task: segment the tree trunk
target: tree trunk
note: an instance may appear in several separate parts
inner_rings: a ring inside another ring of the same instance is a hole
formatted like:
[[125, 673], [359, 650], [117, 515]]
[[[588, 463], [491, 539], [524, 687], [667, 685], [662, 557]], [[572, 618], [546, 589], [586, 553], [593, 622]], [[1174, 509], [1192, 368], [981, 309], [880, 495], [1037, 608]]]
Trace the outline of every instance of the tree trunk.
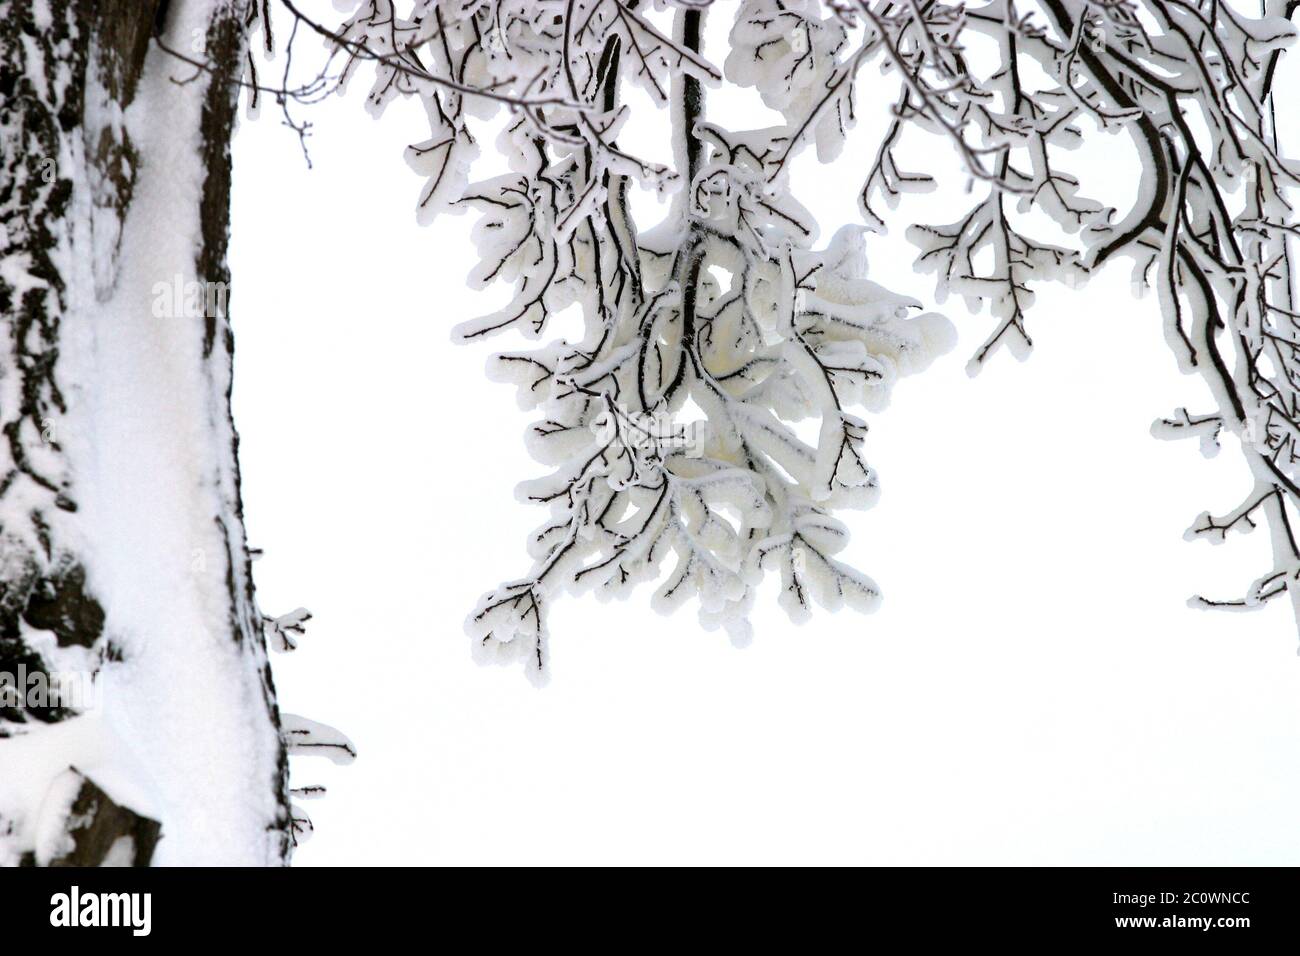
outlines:
[[[230, 149], [250, 15], [247, 0], [7, 0], [0, 24], [0, 515], [0, 678], [9, 675], [0, 700], [0, 863], [285, 863], [291, 842], [286, 750], [253, 589], [241, 510], [236, 436], [230, 413], [232, 339], [226, 309]], [[165, 46], [209, 67], [198, 69], [150, 41], [155, 32]], [[62, 695], [39, 692], [51, 680], [65, 689]]]

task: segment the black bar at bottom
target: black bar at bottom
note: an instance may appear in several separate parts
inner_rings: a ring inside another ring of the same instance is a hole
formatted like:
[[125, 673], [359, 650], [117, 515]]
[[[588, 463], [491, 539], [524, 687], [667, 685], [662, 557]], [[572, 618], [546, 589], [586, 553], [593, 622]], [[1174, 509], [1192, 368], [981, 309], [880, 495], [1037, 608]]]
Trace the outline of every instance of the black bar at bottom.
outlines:
[[940, 941], [1111, 942], [1235, 945], [1265, 942], [1294, 945], [1300, 884], [1293, 869], [1064, 869], [914, 869], [620, 871], [592, 880], [585, 872], [429, 872], [409, 869], [267, 870], [10, 870], [0, 874], [0, 936], [8, 953], [33, 934], [50, 943], [68, 936], [167, 941], [337, 943], [344, 937], [412, 931], [432, 947], [461, 940], [493, 949], [517, 934], [524, 942], [567, 943], [693, 945], [714, 941], [731, 946], [748, 939], [771, 944], [830, 945], [835, 939]]

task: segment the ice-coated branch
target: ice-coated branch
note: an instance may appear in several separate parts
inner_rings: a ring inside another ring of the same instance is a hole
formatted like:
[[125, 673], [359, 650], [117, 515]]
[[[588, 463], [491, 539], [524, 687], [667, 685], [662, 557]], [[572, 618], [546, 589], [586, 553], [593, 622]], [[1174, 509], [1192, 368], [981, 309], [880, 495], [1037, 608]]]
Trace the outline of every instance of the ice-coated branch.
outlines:
[[[1241, 505], [1222, 517], [1199, 516], [1187, 536], [1221, 542], [1229, 531], [1268, 525], [1274, 565], [1237, 600], [1193, 599], [1194, 606], [1248, 609], [1287, 593], [1300, 625], [1300, 591], [1294, 580], [1300, 556], [1291, 527], [1297, 503], [1298, 350], [1300, 334], [1293, 302], [1289, 240], [1296, 230], [1285, 190], [1296, 184], [1297, 166], [1279, 152], [1274, 103], [1279, 56], [1293, 38], [1294, 3], [1267, 2], [1258, 17], [1212, 0], [1048, 0], [1020, 5], [1005, 0], [961, 8], [921, 3], [889, 6], [898, 51], [887, 67], [898, 73], [902, 97], [864, 188], [865, 213], [876, 222], [869, 203], [877, 195], [893, 206], [909, 187], [930, 188], [928, 179], [901, 175], [892, 158], [907, 128], [920, 128], [1001, 150], [997, 173], [955, 224], [915, 225], [908, 234], [921, 250], [917, 266], [935, 274], [940, 288], [989, 302], [998, 325], [970, 362], [973, 373], [1005, 342], [1019, 358], [1027, 355], [1030, 283], [1062, 278], [1075, 285], [1116, 256], [1134, 261], [1134, 289], [1155, 286], [1167, 340], [1181, 369], [1207, 383], [1217, 407], [1196, 417], [1182, 409], [1152, 425], [1156, 438], [1197, 437], [1206, 455], [1217, 452], [1223, 431], [1236, 434], [1253, 486]], [[1126, 210], [1078, 194], [1085, 177], [1062, 171], [1061, 155], [1093, 130], [1124, 134], [1137, 152], [1140, 181], [1136, 199]], [[1059, 239], [1037, 239], [1006, 213], [1012, 193], [1019, 197], [1017, 213], [1040, 209], [1056, 223]], [[937, 129], [919, 93], [942, 82], [949, 125]], [[986, 60], [956, 56], [966, 34], [996, 41], [999, 55]], [[978, 182], [984, 171], [959, 149], [968, 173]], [[872, 25], [891, 21], [860, 4]], [[1030, 68], [1038, 78], [1031, 88], [1022, 78]]]
[[[490, 102], [393, 73], [381, 61], [370, 104], [378, 110], [394, 95], [412, 95], [425, 102], [433, 133], [407, 157], [427, 180], [419, 216], [473, 209], [480, 217], [473, 233], [480, 260], [470, 284], [513, 286], [513, 297], [500, 311], [458, 324], [456, 336], [468, 342], [504, 334], [544, 340], [555, 315], [579, 309], [586, 329], [579, 342], [555, 339], [498, 353], [489, 367], [493, 377], [516, 385], [521, 406], [540, 415], [525, 437], [531, 454], [552, 472], [519, 485], [521, 499], [544, 506], [549, 517], [527, 540], [533, 565], [524, 575], [485, 594], [466, 622], [479, 654], [486, 659], [522, 659], [534, 677], [544, 677], [548, 659], [546, 608], [565, 590], [621, 597], [642, 583], [657, 583], [653, 604], [665, 613], [694, 600], [703, 623], [745, 641], [756, 588], [768, 571], [777, 571], [787, 612], [801, 620], [814, 604], [871, 609], [879, 599], [875, 583], [836, 558], [848, 536], [832, 510], [872, 504], [878, 484], [862, 453], [868, 423], [853, 410], [880, 411], [897, 377], [919, 370], [952, 343], [949, 324], [868, 279], [863, 229], [849, 223], [818, 249], [819, 225], [791, 193], [790, 160], [808, 144], [824, 162], [834, 158], [854, 121], [854, 81], [881, 37], [850, 39], [844, 11], [813, 2], [750, 0], [734, 5], [626, 0], [450, 3], [414, 2], [405, 19], [379, 0], [365, 4], [334, 34], [391, 57], [419, 47], [438, 75], [503, 94]], [[656, 123], [624, 102], [623, 92], [636, 85], [667, 111], [673, 147], [671, 164], [632, 155], [620, 145], [619, 131], [629, 122]], [[707, 88], [723, 83], [753, 88], [784, 120], [770, 129], [733, 129], [707, 111]], [[480, 120], [504, 105], [497, 143], [512, 171], [486, 180], [471, 180]], [[672, 192], [668, 215], [656, 225], [633, 217], [628, 194], [635, 187]], [[733, 17], [722, 69], [703, 42], [706, 12]]]
[[268, 645], [277, 652], [290, 652], [297, 649], [299, 638], [305, 634], [306, 624], [313, 617], [308, 610], [300, 607], [286, 614], [275, 617], [263, 615], [264, 629]]
[[[1253, 486], [1241, 509], [1198, 520], [1193, 537], [1216, 538], [1262, 522], [1270, 529], [1274, 564], [1244, 599], [1202, 604], [1253, 607], [1286, 592], [1300, 621], [1300, 589], [1291, 584], [1300, 556], [1292, 531], [1300, 429], [1300, 319], [1291, 292], [1289, 189], [1298, 170], [1281, 152], [1274, 117], [1280, 54], [1292, 37], [1293, 1], [1269, 0], [1259, 17], [1213, 0], [995, 0], [960, 6], [929, 0], [751, 0], [725, 5], [667, 0], [413, 1], [403, 17], [389, 0], [367, 0], [341, 28], [320, 31], [351, 64], [367, 59], [377, 67], [369, 105], [377, 112], [396, 95], [424, 102], [432, 135], [407, 155], [427, 183], [418, 203], [422, 222], [441, 212], [476, 211], [474, 287], [506, 283], [514, 293], [502, 310], [457, 325], [462, 341], [509, 335], [541, 341], [495, 355], [491, 376], [515, 384], [521, 405], [540, 414], [525, 441], [550, 474], [519, 486], [519, 495], [550, 513], [529, 540], [532, 568], [481, 598], [467, 625], [484, 657], [524, 659], [540, 675], [547, 663], [546, 607], [564, 589], [620, 596], [643, 582], [659, 582], [654, 604], [665, 611], [696, 598], [706, 626], [725, 626], [741, 641], [757, 583], [776, 568], [788, 610], [801, 617], [812, 603], [871, 605], [876, 586], [834, 559], [846, 537], [832, 510], [871, 504], [877, 479], [863, 457], [867, 413], [881, 410], [898, 375], [918, 370], [952, 342], [948, 323], [867, 279], [863, 227], [847, 223], [819, 248], [819, 225], [797, 200], [791, 160], [810, 145], [821, 162], [833, 162], [857, 118], [859, 79], [875, 66], [892, 105], [858, 198], [866, 229], [880, 231], [907, 194], [936, 189], [940, 176], [900, 158], [918, 131], [951, 148], [969, 197], [949, 222], [912, 224], [918, 269], [935, 276], [939, 298], [956, 293], [975, 311], [987, 303], [995, 323], [967, 366], [974, 375], [1004, 347], [1020, 359], [1029, 356], [1035, 287], [1056, 280], [1075, 287], [1117, 257], [1132, 260], [1134, 290], [1155, 288], [1166, 337], [1180, 367], [1209, 385], [1215, 406], [1195, 417], [1183, 409], [1152, 426], [1157, 438], [1196, 436], [1210, 455], [1225, 432], [1237, 435]], [[1069, 170], [1068, 151], [1103, 132], [1131, 145], [1140, 182], [1133, 201], [1107, 203], [1083, 169]], [[668, 110], [674, 151], [671, 164], [635, 155], [620, 145], [620, 130], [656, 120], [620, 94], [635, 85]], [[752, 88], [781, 121], [764, 129], [735, 129], [709, 111], [704, 90], [719, 83]], [[511, 171], [474, 181], [483, 121], [505, 111], [496, 142]], [[657, 224], [635, 221], [628, 194], [636, 186], [673, 193], [668, 215]], [[547, 339], [553, 318], [570, 308], [583, 314], [581, 340]], [[731, 18], [725, 51], [703, 44], [704, 11]]]

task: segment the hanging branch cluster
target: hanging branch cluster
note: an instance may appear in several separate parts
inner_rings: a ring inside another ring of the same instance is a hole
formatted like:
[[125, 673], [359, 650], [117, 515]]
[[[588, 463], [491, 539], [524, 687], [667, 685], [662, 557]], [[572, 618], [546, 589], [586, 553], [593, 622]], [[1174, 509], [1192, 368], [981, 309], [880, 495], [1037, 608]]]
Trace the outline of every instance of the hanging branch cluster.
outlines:
[[[551, 518], [529, 538], [532, 571], [484, 596], [467, 625], [485, 656], [526, 658], [538, 674], [545, 666], [545, 607], [562, 588], [620, 595], [643, 581], [661, 581], [654, 603], [664, 611], [697, 597], [703, 622], [747, 638], [746, 614], [765, 568], [779, 571], [785, 607], [798, 619], [814, 604], [873, 606], [876, 585], [834, 559], [846, 536], [830, 510], [870, 504], [876, 479], [861, 456], [866, 424], [852, 409], [880, 410], [897, 375], [918, 370], [952, 343], [948, 323], [866, 279], [863, 229], [880, 230], [905, 194], [936, 189], [936, 173], [908, 170], [899, 149], [913, 130], [936, 136], [953, 150], [971, 198], [956, 221], [911, 226], [919, 270], [935, 274], [940, 300], [955, 292], [975, 311], [987, 303], [996, 324], [968, 364], [973, 375], [1002, 347], [1026, 358], [1034, 284], [1056, 280], [1075, 285], [1119, 255], [1133, 260], [1135, 290], [1155, 285], [1168, 341], [1182, 369], [1206, 381], [1216, 407], [1157, 421], [1158, 437], [1196, 436], [1211, 454], [1224, 430], [1237, 434], [1254, 482], [1250, 496], [1225, 516], [1201, 515], [1187, 535], [1217, 542], [1264, 519], [1272, 533], [1273, 565], [1236, 600], [1193, 599], [1200, 606], [1252, 608], [1288, 592], [1300, 623], [1300, 557], [1288, 514], [1296, 506], [1297, 364], [1300, 318], [1292, 299], [1287, 239], [1294, 229], [1286, 193], [1298, 170], [1279, 153], [1270, 97], [1296, 0], [1269, 0], [1258, 17], [1217, 0], [1005, 0], [954, 6], [928, 0], [750, 0], [713, 9], [733, 18], [722, 70], [705, 57], [700, 38], [706, 2], [614, 0], [416, 0], [401, 17], [389, 0], [368, 0], [331, 36], [336, 54], [377, 67], [369, 104], [376, 113], [396, 96], [416, 96], [427, 108], [432, 134], [407, 155], [427, 181], [419, 200], [420, 216], [477, 210], [475, 286], [509, 282], [515, 294], [505, 308], [456, 328], [467, 342], [510, 330], [541, 339], [558, 312], [581, 309], [585, 336], [496, 355], [491, 369], [542, 415], [527, 435], [531, 452], [555, 471], [520, 488], [522, 498], [548, 506]], [[810, 144], [821, 162], [834, 161], [855, 118], [855, 87], [868, 63], [894, 85], [894, 106], [861, 187], [863, 225], [841, 228], [825, 249], [813, 250], [818, 226], [792, 195], [791, 159]], [[1103, 131], [1129, 140], [1141, 174], [1136, 199], [1122, 209], [1092, 197], [1061, 155]], [[620, 94], [632, 83], [669, 110], [675, 151], [671, 165], [632, 154], [617, 144], [630, 113]], [[730, 129], [705, 111], [704, 88], [726, 82], [754, 89], [783, 122], [768, 129]], [[470, 182], [477, 146], [471, 120], [508, 110], [497, 146], [511, 163], [508, 175]], [[633, 186], [673, 192], [668, 216], [652, 229], [632, 219], [628, 193]]]
[[[824, 250], [813, 251], [818, 225], [789, 192], [789, 160], [807, 142], [832, 159], [853, 119], [853, 76], [863, 59], [841, 17], [817, 4], [737, 4], [725, 72], [704, 56], [701, 39], [706, 2], [639, 3], [634, 0], [414, 2], [403, 19], [388, 0], [369, 0], [335, 34], [342, 49], [376, 63], [377, 78], [368, 101], [377, 112], [396, 96], [414, 95], [426, 106], [432, 135], [408, 150], [409, 163], [428, 180], [419, 200], [421, 218], [471, 208], [481, 216], [473, 232], [480, 259], [471, 284], [511, 283], [514, 295], [504, 309], [460, 324], [455, 335], [469, 342], [511, 330], [540, 340], [561, 311], [580, 309], [586, 332], [578, 343], [562, 339], [494, 356], [492, 374], [517, 386], [521, 405], [540, 412], [526, 439], [533, 456], [555, 470], [519, 488], [522, 498], [547, 506], [550, 518], [528, 538], [531, 571], [483, 596], [467, 623], [486, 658], [521, 658], [538, 677], [546, 668], [546, 606], [563, 589], [621, 596], [643, 582], [659, 582], [653, 604], [663, 612], [697, 599], [702, 621], [745, 641], [754, 589], [768, 569], [780, 574], [785, 609], [798, 620], [815, 604], [870, 609], [879, 597], [873, 581], [835, 559], [848, 537], [831, 509], [870, 505], [877, 479], [861, 455], [867, 424], [852, 409], [881, 409], [897, 376], [918, 370], [952, 342], [949, 324], [939, 316], [909, 317], [920, 305], [868, 281], [861, 226], [841, 230]], [[618, 144], [631, 110], [621, 93], [633, 85], [670, 113], [674, 151], [672, 163], [636, 155]], [[731, 130], [705, 112], [705, 89], [725, 81], [754, 87], [788, 122], [769, 129]], [[504, 108], [509, 109], [496, 146], [509, 158], [509, 174], [470, 182], [477, 145], [471, 120]], [[651, 228], [632, 216], [628, 194], [636, 187], [672, 193], [667, 217]], [[807, 420], [815, 426], [801, 438], [793, 424]]]
[[[1048, 0], [1018, 6], [1010, 0], [960, 7], [914, 0], [902, 4], [853, 6], [881, 37], [889, 71], [901, 79], [895, 118], [866, 181], [861, 202], [870, 221], [879, 221], [870, 204], [881, 198], [892, 207], [903, 192], [934, 187], [933, 179], [900, 171], [893, 156], [903, 128], [921, 128], [953, 142], [972, 180], [987, 184], [956, 223], [913, 226], [908, 236], [919, 248], [918, 268], [936, 274], [939, 290], [990, 303], [997, 324], [969, 363], [973, 375], [1002, 344], [1023, 359], [1032, 345], [1025, 323], [1034, 281], [1081, 281], [1117, 255], [1132, 259], [1135, 292], [1155, 286], [1168, 342], [1182, 371], [1199, 375], [1213, 395], [1214, 407], [1195, 415], [1182, 408], [1152, 426], [1157, 438], [1198, 437], [1206, 455], [1215, 454], [1222, 431], [1236, 433], [1253, 481], [1247, 498], [1225, 515], [1199, 515], [1186, 536], [1220, 543], [1230, 531], [1249, 531], [1262, 519], [1270, 529], [1274, 564], [1235, 599], [1192, 598], [1192, 606], [1251, 610], [1286, 592], [1300, 625], [1300, 555], [1290, 521], [1300, 496], [1296, 483], [1300, 327], [1293, 301], [1288, 237], [1296, 231], [1286, 194], [1300, 168], [1279, 153], [1271, 99], [1280, 53], [1293, 37], [1294, 0], [1267, 0], [1260, 17], [1218, 0]], [[1141, 180], [1132, 207], [1119, 210], [1079, 194], [1080, 180], [1060, 167], [1061, 153], [1101, 130], [1124, 135], [1137, 151]], [[1048, 214], [1065, 238], [1060, 246], [1034, 238], [1017, 224], [1017, 215], [1035, 209]]]

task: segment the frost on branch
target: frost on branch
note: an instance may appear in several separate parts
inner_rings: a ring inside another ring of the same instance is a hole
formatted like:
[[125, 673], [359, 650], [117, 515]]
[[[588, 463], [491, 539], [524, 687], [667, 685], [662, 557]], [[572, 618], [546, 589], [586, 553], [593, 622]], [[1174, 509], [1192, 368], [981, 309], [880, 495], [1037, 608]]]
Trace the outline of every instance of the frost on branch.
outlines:
[[[896, 85], [896, 109], [863, 188], [862, 204], [869, 223], [880, 224], [875, 202], [894, 208], [905, 193], [933, 186], [928, 174], [909, 172], [894, 157], [909, 130], [927, 131], [952, 147], [969, 185], [970, 205], [955, 222], [914, 225], [907, 235], [919, 247], [918, 268], [934, 274], [940, 292], [962, 295], [973, 309], [987, 301], [996, 324], [969, 364], [974, 373], [1004, 345], [1022, 359], [1032, 346], [1027, 321], [1034, 283], [1060, 279], [1073, 286], [1117, 256], [1132, 260], [1134, 291], [1155, 287], [1167, 341], [1181, 369], [1204, 380], [1217, 406], [1195, 416], [1181, 408], [1151, 428], [1158, 438], [1196, 437], [1206, 455], [1216, 454], [1224, 431], [1236, 435], [1252, 482], [1244, 501], [1221, 516], [1200, 515], [1187, 536], [1221, 543], [1229, 531], [1268, 525], [1274, 564], [1237, 599], [1193, 598], [1193, 606], [1252, 610], [1286, 593], [1300, 626], [1300, 550], [1292, 532], [1299, 498], [1296, 437], [1300, 423], [1300, 315], [1295, 308], [1289, 238], [1296, 228], [1286, 191], [1297, 184], [1298, 166], [1280, 152], [1273, 116], [1287, 107], [1274, 103], [1281, 54], [1294, 38], [1291, 0], [1265, 0], [1262, 16], [1213, 0], [1036, 0], [1024, 3], [1002, 0], [959, 6], [923, 2], [883, 6], [858, 1], [833, 4], [864, 28], [863, 42]], [[1117, 207], [1087, 196], [1086, 169], [1067, 171], [1064, 154], [1082, 140], [1112, 133], [1137, 155], [1137, 198]]]
[[308, 610], [300, 607], [284, 615], [273, 617], [263, 615], [264, 628], [268, 645], [274, 650], [285, 653], [297, 650], [298, 639], [305, 634], [306, 623], [313, 617]]
[[[642, 583], [655, 583], [653, 605], [664, 613], [694, 601], [704, 626], [747, 641], [755, 589], [768, 571], [777, 572], [786, 611], [801, 620], [814, 605], [870, 610], [880, 597], [873, 581], [836, 559], [848, 537], [833, 511], [873, 504], [878, 480], [864, 457], [865, 412], [883, 410], [897, 377], [919, 371], [953, 343], [948, 322], [868, 279], [863, 227], [849, 224], [819, 248], [818, 225], [791, 192], [790, 159], [808, 145], [822, 161], [834, 159], [854, 118], [853, 82], [866, 52], [849, 44], [851, 18], [828, 4], [756, 0], [712, 9], [733, 18], [722, 71], [702, 47], [705, 3], [578, 0], [560, 3], [416, 2], [400, 15], [385, 0], [372, 0], [337, 31], [341, 50], [383, 51], [369, 102], [376, 111], [396, 95], [414, 95], [426, 105], [432, 134], [407, 155], [426, 180], [419, 215], [470, 210], [480, 216], [472, 232], [480, 263], [469, 278], [474, 288], [506, 283], [514, 291], [504, 308], [457, 325], [456, 337], [470, 342], [513, 331], [540, 344], [494, 355], [489, 374], [516, 387], [520, 406], [538, 412], [526, 438], [529, 451], [550, 473], [519, 485], [519, 498], [545, 507], [548, 517], [527, 539], [532, 565], [525, 575], [483, 595], [466, 624], [483, 659], [521, 659], [536, 678], [546, 673], [548, 603], [565, 590], [620, 598]], [[633, 115], [621, 95], [632, 85], [669, 110], [673, 163], [632, 154], [619, 145], [626, 124], [655, 122], [653, 115]], [[705, 109], [705, 88], [725, 82], [753, 88], [783, 121], [768, 129], [731, 129]], [[501, 119], [495, 143], [511, 171], [485, 179], [472, 178], [482, 127], [474, 122], [495, 112]], [[672, 194], [666, 218], [656, 224], [635, 220], [628, 202], [634, 186]], [[581, 310], [585, 332], [576, 343], [547, 333], [552, 319], [569, 309]]]
[[[321, 756], [338, 765], [348, 765], [356, 759], [357, 753], [355, 746], [344, 734], [334, 728], [298, 715], [283, 713], [281, 717], [281, 734], [288, 755]], [[290, 801], [291, 838], [295, 846], [309, 839], [315, 831], [307, 812], [297, 803]], [[292, 788], [289, 796], [300, 799], [316, 799], [325, 795], [325, 788], [318, 785]]]
[[356, 758], [356, 750], [351, 741], [343, 734], [330, 726], [296, 715], [283, 713], [281, 722], [284, 741], [289, 754], [310, 754], [326, 757], [336, 764], [349, 764]]
[[1200, 451], [1207, 458], [1216, 456], [1221, 448], [1219, 437], [1223, 428], [1223, 418], [1218, 415], [1193, 416], [1184, 408], [1175, 409], [1174, 418], [1158, 419], [1152, 423], [1151, 430], [1152, 436], [1162, 440], [1174, 440], [1192, 437], [1199, 438]]
[[[892, 105], [858, 196], [865, 227], [879, 232], [907, 195], [937, 188], [939, 164], [924, 170], [902, 154], [921, 132], [952, 151], [967, 197], [945, 222], [914, 222], [906, 233], [942, 298], [955, 293], [975, 312], [987, 304], [994, 323], [967, 365], [973, 375], [1002, 350], [1028, 357], [1035, 291], [1051, 281], [1076, 287], [1115, 257], [1131, 259], [1134, 292], [1154, 287], [1166, 337], [1180, 368], [1208, 384], [1215, 406], [1196, 416], [1181, 410], [1152, 428], [1159, 438], [1195, 436], [1210, 455], [1226, 431], [1238, 437], [1254, 488], [1230, 516], [1262, 516], [1270, 530], [1275, 564], [1245, 599], [1201, 604], [1256, 607], [1285, 592], [1300, 623], [1300, 589], [1287, 584], [1300, 552], [1293, 536], [1300, 420], [1300, 315], [1292, 296], [1289, 190], [1298, 168], [1280, 152], [1273, 118], [1280, 57], [1293, 38], [1294, 0], [1265, 0], [1259, 16], [1217, 0], [995, 0], [874, 4], [861, 0], [658, 0], [413, 2], [404, 20], [386, 0], [370, 0], [340, 30], [339, 52], [377, 65], [371, 108], [408, 94], [425, 103], [432, 134], [408, 156], [427, 181], [419, 215], [474, 209], [480, 263], [471, 284], [509, 283], [515, 294], [505, 308], [457, 327], [469, 341], [511, 330], [549, 344], [497, 356], [492, 374], [518, 386], [522, 405], [540, 411], [528, 445], [555, 473], [521, 488], [524, 499], [547, 505], [552, 518], [533, 535], [531, 572], [485, 596], [469, 622], [484, 654], [522, 657], [544, 667], [546, 604], [562, 586], [617, 594], [644, 580], [662, 581], [659, 605], [698, 595], [707, 624], [728, 623], [740, 635], [759, 569], [781, 563], [796, 613], [830, 590], [801, 587], [802, 576], [824, 574], [845, 587], [826, 543], [795, 562], [800, 516], [871, 502], [876, 481], [861, 457], [865, 427], [852, 408], [880, 409], [896, 374], [922, 366], [950, 338], [941, 320], [904, 318], [914, 304], [872, 286], [850, 258], [850, 233], [817, 253], [817, 227], [791, 193], [790, 161], [809, 145], [821, 161], [833, 160], [855, 122], [864, 67]], [[671, 165], [634, 155], [618, 145], [631, 115], [620, 93], [632, 83], [670, 110], [675, 153]], [[1135, 155], [1136, 198], [1106, 199], [1068, 152], [1097, 138], [1114, 139], [1116, 162]], [[724, 82], [751, 88], [781, 122], [766, 129], [732, 129], [704, 110], [704, 86]], [[477, 135], [470, 121], [502, 110], [509, 174], [474, 181]], [[668, 219], [649, 229], [628, 213], [633, 184], [675, 193]], [[731, 18], [720, 72], [700, 44], [704, 8]], [[587, 330], [578, 343], [546, 337], [551, 318], [580, 308]], [[659, 566], [670, 550], [676, 563], [664, 579]]]

